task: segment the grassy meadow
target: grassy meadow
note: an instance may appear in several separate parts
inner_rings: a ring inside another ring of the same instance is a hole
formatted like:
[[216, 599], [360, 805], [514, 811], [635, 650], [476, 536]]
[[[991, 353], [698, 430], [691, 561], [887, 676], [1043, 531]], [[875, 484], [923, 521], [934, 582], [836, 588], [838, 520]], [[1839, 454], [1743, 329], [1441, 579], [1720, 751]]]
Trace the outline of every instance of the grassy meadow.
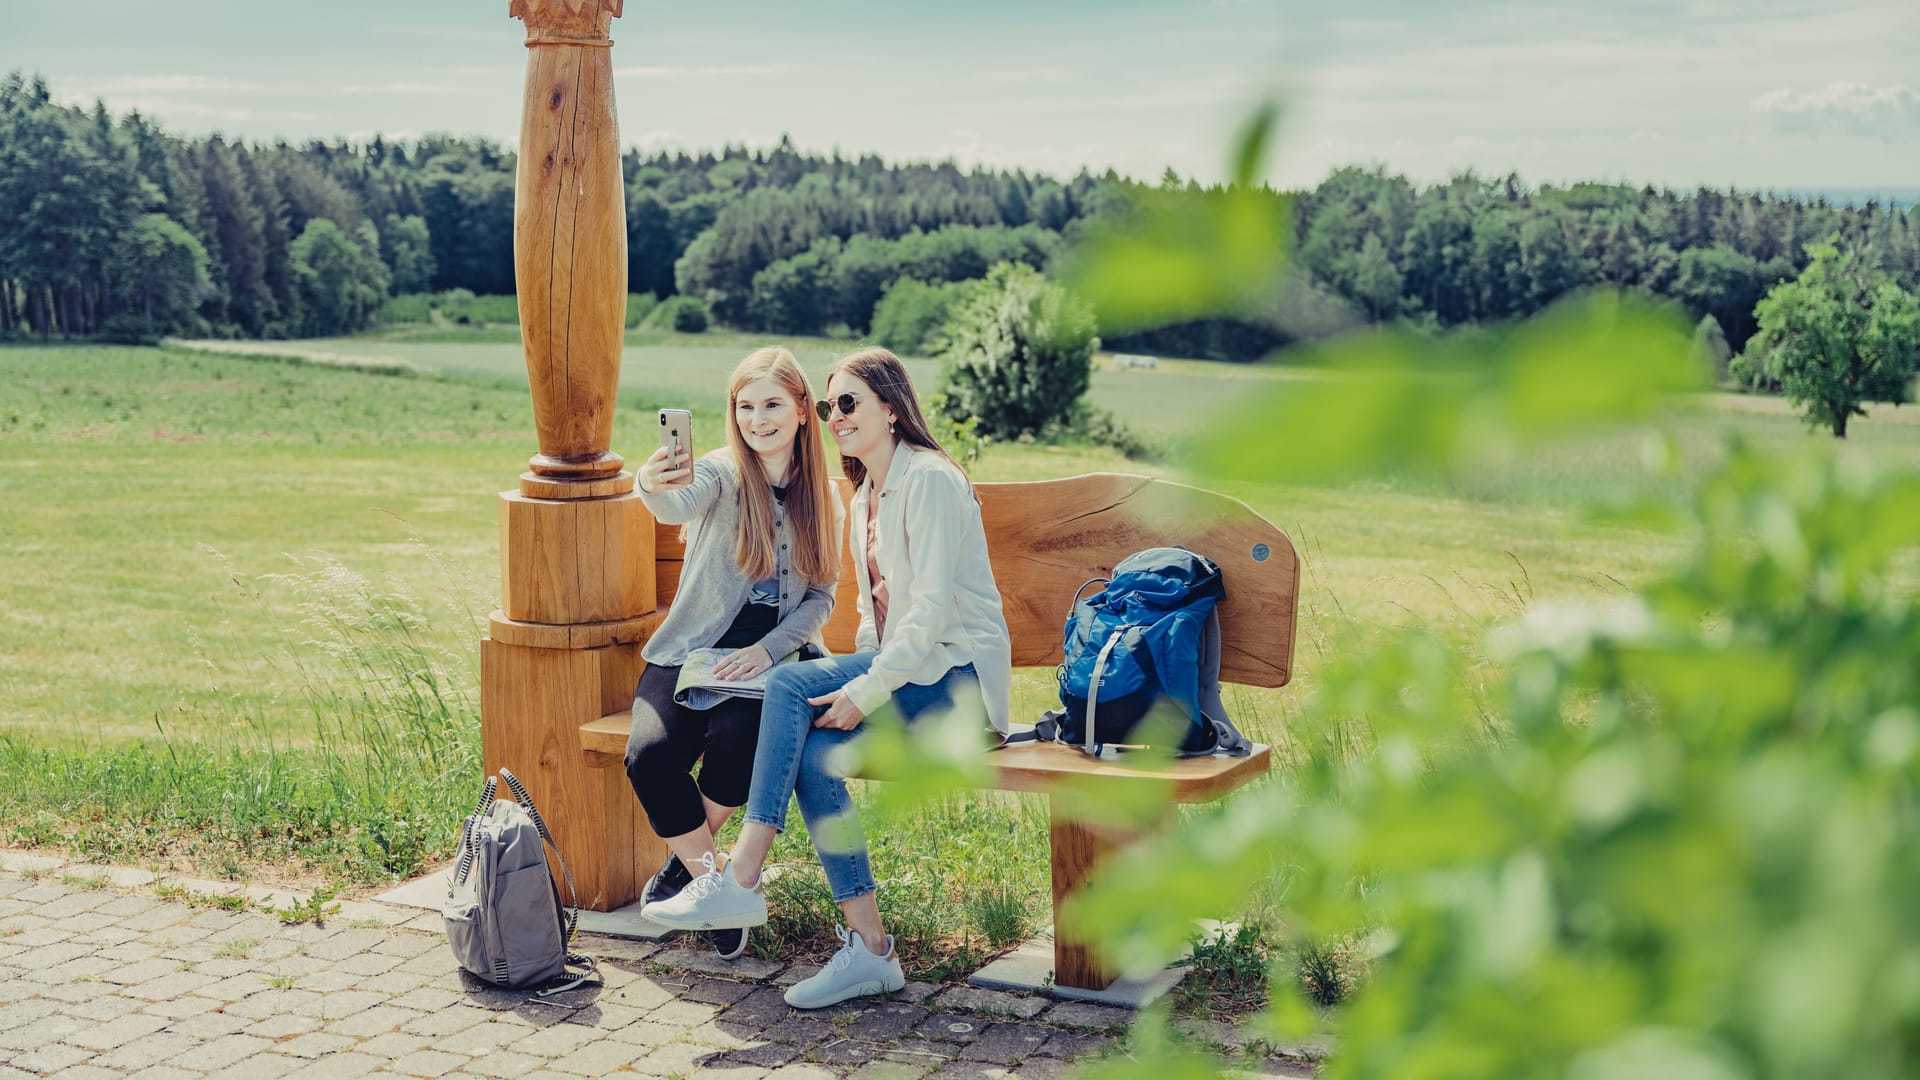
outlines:
[[[496, 493], [511, 487], [535, 445], [517, 337], [487, 329], [380, 334], [357, 339], [148, 348], [0, 347], [0, 686], [0, 842], [70, 848], [107, 860], [241, 876], [372, 885], [420, 871], [445, 854], [477, 773], [477, 647], [499, 586]], [[1284, 746], [1287, 717], [1324, 667], [1384, 629], [1418, 622], [1472, 640], [1537, 597], [1609, 595], [1646, 581], [1673, 557], [1683, 539], [1595, 518], [1591, 504], [1679, 495], [1729, 435], [1780, 448], [1818, 440], [1777, 400], [1710, 394], [1685, 403], [1656, 429], [1592, 434], [1462, 479], [1409, 476], [1330, 486], [1244, 485], [1231, 490], [1288, 532], [1304, 560], [1296, 684], [1280, 691], [1230, 691], [1229, 701], [1252, 736]], [[911, 966], [923, 977], [957, 973], [1048, 909], [1045, 808], [1033, 798], [985, 794], [952, 797], [908, 820], [872, 828], [876, 863]], [[724, 375], [757, 339], [629, 334], [614, 448], [635, 460], [653, 446], [647, 411], [662, 404], [693, 408], [699, 449], [718, 446]], [[1173, 441], [1249, 390], [1299, 376], [1284, 369], [1173, 362], [1155, 371], [1116, 372], [1103, 356], [1091, 398], [1142, 432]], [[976, 480], [1036, 479], [1104, 469], [1173, 475], [1170, 465], [1132, 463], [1103, 448], [992, 444], [974, 468]], [[822, 883], [803, 869], [784, 878], [779, 920], [757, 949], [813, 951], [832, 945]], [[1909, 466], [1920, 464], [1920, 412], [1879, 408], [1853, 428], [1849, 452]], [[1016, 682], [1016, 712], [1032, 714], [1049, 704], [1050, 672], [1023, 672]], [[789, 343], [816, 376], [845, 344], [811, 339]], [[803, 868], [813, 861], [797, 828], [775, 854]], [[1661, 471], [1648, 464], [1669, 436], [1678, 466]], [[923, 391], [937, 385], [937, 364], [914, 360]], [[395, 769], [426, 777], [419, 790], [393, 788]]]

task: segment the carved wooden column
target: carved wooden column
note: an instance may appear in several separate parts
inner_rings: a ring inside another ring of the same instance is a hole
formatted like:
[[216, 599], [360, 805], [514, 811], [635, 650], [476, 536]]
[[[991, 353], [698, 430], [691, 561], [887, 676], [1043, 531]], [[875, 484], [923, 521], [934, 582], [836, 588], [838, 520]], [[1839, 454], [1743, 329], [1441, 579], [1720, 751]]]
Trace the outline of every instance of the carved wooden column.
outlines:
[[511, 0], [510, 15], [524, 20], [529, 49], [516, 184], [514, 247], [519, 312], [539, 446], [516, 490], [500, 494], [502, 602], [481, 645], [483, 759], [489, 774], [504, 765], [524, 779], [552, 825], [587, 906], [606, 911], [635, 899], [665, 849], [649, 830], [621, 768], [591, 768], [580, 748], [578, 726], [627, 707], [642, 664], [637, 654], [655, 606], [654, 523], [634, 492], [634, 478], [611, 448], [627, 292], [624, 200], [612, 79], [610, 25], [623, 0]]

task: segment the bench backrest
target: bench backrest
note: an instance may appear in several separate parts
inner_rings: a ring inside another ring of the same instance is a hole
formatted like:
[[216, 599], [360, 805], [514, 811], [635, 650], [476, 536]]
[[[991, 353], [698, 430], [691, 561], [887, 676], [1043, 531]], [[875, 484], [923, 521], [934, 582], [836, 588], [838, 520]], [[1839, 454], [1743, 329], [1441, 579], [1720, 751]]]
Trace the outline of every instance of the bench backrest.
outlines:
[[[1062, 660], [1062, 627], [1075, 589], [1091, 578], [1109, 576], [1115, 561], [1144, 548], [1179, 545], [1208, 556], [1222, 567], [1227, 596], [1219, 606], [1223, 636], [1222, 681], [1267, 687], [1283, 686], [1290, 681], [1298, 592], [1298, 559], [1287, 536], [1238, 499], [1176, 483], [1128, 474], [1099, 473], [1058, 480], [976, 484], [989, 551], [1011, 636], [1015, 666], [1055, 666]], [[857, 624], [856, 581], [850, 551], [844, 557], [835, 610], [824, 635], [834, 652], [851, 652]], [[656, 526], [657, 601], [663, 609], [675, 594], [684, 551], [677, 526]], [[851, 487], [843, 478], [835, 483], [844, 504], [851, 498]]]

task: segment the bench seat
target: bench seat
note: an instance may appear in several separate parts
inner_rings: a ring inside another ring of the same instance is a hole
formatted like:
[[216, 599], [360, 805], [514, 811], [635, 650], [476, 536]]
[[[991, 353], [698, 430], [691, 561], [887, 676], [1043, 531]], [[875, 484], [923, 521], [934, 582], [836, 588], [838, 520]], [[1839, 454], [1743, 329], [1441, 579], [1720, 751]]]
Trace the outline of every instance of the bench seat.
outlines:
[[[987, 754], [996, 768], [992, 789], [1048, 794], [1066, 777], [1098, 777], [1104, 781], [1170, 784], [1172, 801], [1187, 803], [1208, 802], [1266, 774], [1270, 765], [1270, 747], [1257, 743], [1248, 757], [1210, 756], [1165, 761], [1147, 758], [1096, 760], [1068, 746], [1047, 743], [1020, 743]], [[630, 714], [624, 711], [610, 714], [580, 727], [581, 747], [591, 766], [599, 767], [621, 766], [630, 729]]]

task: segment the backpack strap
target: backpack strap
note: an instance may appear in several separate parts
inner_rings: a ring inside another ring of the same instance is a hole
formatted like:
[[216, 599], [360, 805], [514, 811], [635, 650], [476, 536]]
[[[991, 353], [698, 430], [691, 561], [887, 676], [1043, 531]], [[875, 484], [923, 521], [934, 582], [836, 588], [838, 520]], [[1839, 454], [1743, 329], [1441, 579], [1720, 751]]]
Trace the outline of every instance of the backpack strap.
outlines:
[[516, 800], [528, 813], [543, 840], [553, 851], [560, 864], [563, 876], [567, 885], [571, 902], [565, 914], [565, 943], [570, 944], [574, 938], [579, 916], [579, 906], [575, 882], [560, 850], [541, 814], [524, 786], [506, 767], [499, 769], [500, 778], [514, 795]]
[[1095, 716], [1101, 683], [1107, 663], [1114, 649], [1126, 632], [1127, 627], [1123, 626], [1113, 632], [1097, 654], [1089, 683], [1087, 703], [1084, 718], [1084, 744], [1080, 749], [1089, 755], [1097, 758], [1102, 756], [1103, 747], [1095, 741]]
[[1218, 743], [1213, 753], [1223, 752], [1238, 757], [1249, 756], [1252, 745], [1229, 718], [1222, 699], [1219, 675], [1223, 649], [1219, 615], [1217, 609], [1209, 613], [1203, 635], [1199, 668], [1198, 704], [1203, 718], [1215, 727]]
[[494, 799], [498, 782], [497, 778], [489, 776], [486, 780], [474, 813], [464, 821], [460, 843], [461, 855], [452, 879], [457, 884], [466, 882], [478, 853], [477, 821], [484, 815]]

